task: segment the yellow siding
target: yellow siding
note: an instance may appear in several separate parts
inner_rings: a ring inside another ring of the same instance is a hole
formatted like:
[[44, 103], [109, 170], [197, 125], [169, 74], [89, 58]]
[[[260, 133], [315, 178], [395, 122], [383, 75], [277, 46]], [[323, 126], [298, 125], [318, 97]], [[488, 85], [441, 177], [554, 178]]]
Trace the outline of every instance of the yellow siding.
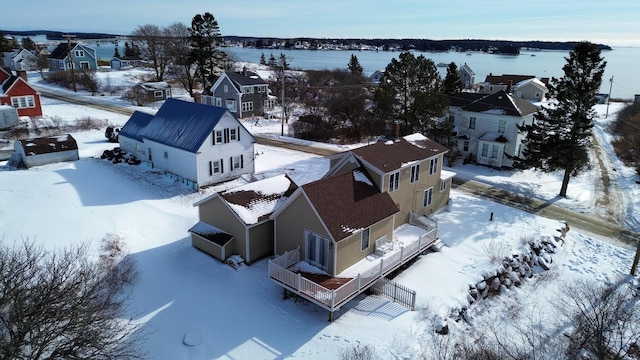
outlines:
[[234, 236], [234, 253], [225, 254], [228, 256], [235, 254], [238, 254], [246, 260], [246, 227], [222, 201], [218, 196], [211, 199], [211, 200], [199, 205], [199, 216], [200, 220], [218, 228]]
[[267, 221], [249, 229], [250, 247], [249, 255], [244, 260], [249, 264], [264, 257], [273, 255], [273, 221]]
[[365, 250], [361, 250], [361, 232], [356, 233], [342, 240], [337, 243], [338, 253], [337, 260], [336, 273], [338, 274], [354, 264], [362, 260], [367, 256], [373, 254], [375, 251], [375, 241], [380, 238], [386, 235], [387, 239], [391, 240], [393, 233], [393, 216], [392, 216], [371, 226], [369, 243], [369, 247]]
[[192, 241], [192, 245], [198, 249], [222, 261], [227, 257], [233, 252], [233, 241], [229, 242], [226, 247], [224, 252], [225, 256], [223, 257], [222, 247], [207, 240], [197, 235], [192, 233], [191, 235]]

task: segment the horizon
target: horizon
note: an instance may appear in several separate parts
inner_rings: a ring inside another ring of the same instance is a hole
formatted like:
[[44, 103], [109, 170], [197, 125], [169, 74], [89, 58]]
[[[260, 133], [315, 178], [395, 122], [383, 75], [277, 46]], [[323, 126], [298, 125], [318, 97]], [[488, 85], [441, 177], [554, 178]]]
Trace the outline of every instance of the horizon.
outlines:
[[[217, 21], [223, 36], [274, 38], [361, 39], [412, 39], [449, 40], [479, 39], [513, 41], [556, 41], [563, 42], [586, 41], [613, 46], [640, 46], [640, 23], [636, 20], [640, 13], [640, 3], [626, 0], [613, 0], [607, 3], [591, 0], [582, 1], [579, 7], [550, 0], [542, 0], [535, 4], [519, 3], [497, 0], [480, 3], [467, 3], [462, 0], [456, 0], [445, 3], [432, 1], [420, 2], [402, 0], [390, 7], [387, 2], [356, 0], [349, 2], [330, 1], [301, 3], [283, 2], [267, 6], [255, 0], [248, 0], [242, 3], [219, 4], [214, 10], [203, 0], [195, 0], [185, 4], [165, 0], [155, 1], [144, 0], [133, 3], [122, 0], [113, 0], [109, 6], [87, 6], [87, 1], [71, 0], [65, 3], [65, 9], [61, 10], [58, 3], [36, 0], [6, 3], [0, 16], [0, 25], [11, 31], [30, 31], [46, 29], [65, 32], [84, 32], [128, 35], [138, 26], [151, 24], [163, 27], [179, 21], [189, 27], [195, 14], [212, 13]], [[29, 12], [28, 21], [18, 15], [26, 9], [40, 9]]]

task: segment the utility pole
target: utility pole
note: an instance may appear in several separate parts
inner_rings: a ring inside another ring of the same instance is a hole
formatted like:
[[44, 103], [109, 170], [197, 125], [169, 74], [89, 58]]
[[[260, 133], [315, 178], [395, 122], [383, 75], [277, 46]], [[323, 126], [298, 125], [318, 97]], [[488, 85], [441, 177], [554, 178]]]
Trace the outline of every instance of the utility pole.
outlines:
[[609, 106], [611, 95], [612, 86], [613, 80], [613, 74], [610, 79], [610, 88], [607, 100], [607, 104], [605, 118], [609, 117], [608, 116]]
[[74, 70], [74, 63], [72, 55], [72, 51], [70, 39], [76, 35], [64, 34], [66, 35], [62, 35], [67, 38], [68, 54], [69, 61], [71, 74], [72, 77], [73, 89], [74, 92], [77, 92], [76, 80]]
[[281, 97], [282, 106], [281, 121], [281, 136], [284, 136], [285, 110], [285, 97], [284, 99], [285, 93], [285, 62], [286, 58], [282, 54], [281, 59], [282, 72]]

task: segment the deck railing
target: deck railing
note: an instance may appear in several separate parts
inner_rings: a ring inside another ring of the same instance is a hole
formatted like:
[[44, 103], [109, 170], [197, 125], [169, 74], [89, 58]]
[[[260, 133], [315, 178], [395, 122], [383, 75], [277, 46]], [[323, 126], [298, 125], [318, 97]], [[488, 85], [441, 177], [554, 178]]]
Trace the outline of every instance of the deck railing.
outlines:
[[303, 297], [332, 312], [339, 309], [346, 302], [369, 288], [378, 280], [399, 267], [435, 243], [437, 234], [437, 228], [433, 228], [416, 241], [399, 247], [387, 256], [381, 257], [378, 265], [374, 265], [368, 270], [359, 273], [356, 277], [334, 290], [326, 288], [312, 281], [305, 278], [299, 273], [287, 269], [300, 261], [300, 249], [295, 249], [268, 261], [269, 276], [273, 281]]

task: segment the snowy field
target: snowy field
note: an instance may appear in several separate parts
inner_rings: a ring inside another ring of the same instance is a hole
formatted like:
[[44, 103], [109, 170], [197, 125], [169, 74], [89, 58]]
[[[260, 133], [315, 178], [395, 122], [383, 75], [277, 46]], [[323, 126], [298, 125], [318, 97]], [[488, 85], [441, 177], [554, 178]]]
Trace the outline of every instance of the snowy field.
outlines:
[[[555, 234], [560, 223], [452, 190], [453, 208], [437, 216], [440, 237], [445, 245], [441, 251], [424, 255], [394, 280], [417, 291], [417, 311], [410, 311], [381, 297], [361, 295], [340, 311], [335, 322], [329, 323], [327, 313], [314, 304], [282, 299], [282, 289], [268, 279], [266, 258], [249, 267], [231, 268], [192, 247], [187, 230], [198, 221], [197, 210], [192, 204], [216, 191], [239, 184], [234, 182], [193, 192], [152, 171], [99, 159], [103, 151], [115, 147], [104, 138], [103, 129], [73, 133], [80, 149], [80, 161], [47, 165], [24, 170], [0, 169], [0, 240], [7, 243], [30, 239], [52, 249], [87, 242], [96, 254], [101, 240], [108, 234], [118, 234], [124, 238], [141, 271], [140, 281], [133, 290], [133, 317], [142, 323], [149, 337], [143, 346], [151, 359], [334, 359], [358, 344], [372, 347], [379, 358], [418, 358], [425, 345], [423, 334], [432, 334], [433, 318], [423, 316], [427, 312], [445, 320], [451, 310], [466, 306], [468, 287], [499, 266], [491, 257], [501, 248], [506, 256], [523, 249], [523, 239]], [[502, 310], [514, 301], [537, 308], [547, 318], [555, 315], [549, 299], [565, 281], [581, 278], [604, 282], [616, 281], [629, 272], [635, 251], [572, 228], [564, 244], [553, 257], [549, 276], [538, 276], [493, 298], [471, 306], [469, 312], [476, 327], [482, 328], [482, 320], [505, 316]], [[542, 199], [554, 199], [560, 187], [560, 174], [541, 174], [533, 172], [502, 172], [471, 165], [457, 165], [449, 169], [466, 178], [482, 181]], [[327, 172], [329, 162], [321, 157], [257, 144], [256, 172], [266, 174], [288, 173], [299, 185], [315, 180]], [[593, 171], [570, 181], [568, 199], [556, 203], [587, 213], [597, 213], [597, 181]], [[128, 117], [43, 98], [43, 110], [47, 117], [59, 116], [66, 122], [88, 116], [123, 125]], [[632, 170], [626, 169], [613, 158], [610, 162], [617, 170], [618, 181], [625, 194], [623, 206], [627, 209], [637, 208], [633, 201], [640, 198]], [[280, 124], [276, 119], [244, 124], [252, 133], [280, 134]], [[597, 134], [604, 139], [607, 135], [603, 129], [618, 107], [611, 106], [608, 119], [598, 118]], [[467, 330], [468, 325], [449, 320], [452, 336]], [[627, 211], [625, 222], [635, 223], [633, 211]], [[117, 74], [112, 74], [109, 81], [118, 82]], [[102, 101], [119, 101], [103, 97]], [[157, 106], [146, 110], [153, 113]]]

